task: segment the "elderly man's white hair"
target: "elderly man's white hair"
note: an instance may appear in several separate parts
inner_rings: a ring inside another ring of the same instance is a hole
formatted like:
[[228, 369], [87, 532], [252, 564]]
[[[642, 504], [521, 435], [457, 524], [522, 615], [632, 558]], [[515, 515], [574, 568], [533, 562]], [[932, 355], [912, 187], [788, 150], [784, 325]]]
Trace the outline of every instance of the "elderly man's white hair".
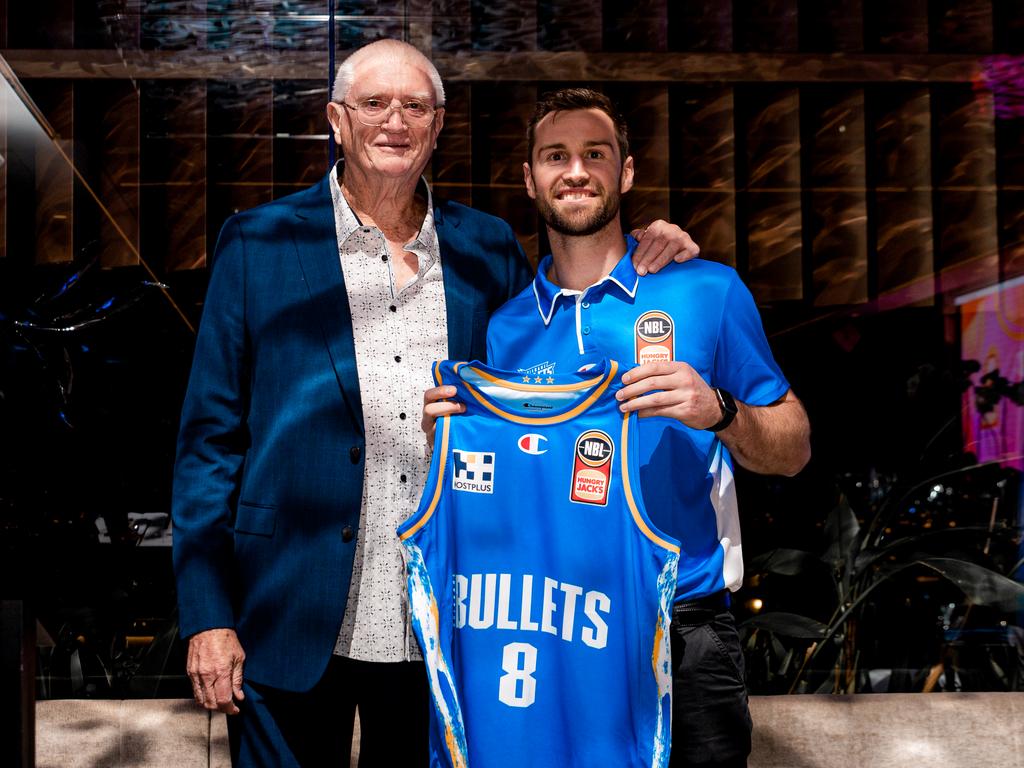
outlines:
[[352, 53], [339, 65], [332, 93], [332, 101], [341, 102], [346, 99], [353, 83], [355, 68], [364, 60], [374, 56], [401, 58], [421, 64], [432, 84], [435, 96], [435, 106], [440, 107], [445, 104], [445, 95], [440, 75], [431, 61], [412, 45], [396, 39], [382, 39], [363, 46]]

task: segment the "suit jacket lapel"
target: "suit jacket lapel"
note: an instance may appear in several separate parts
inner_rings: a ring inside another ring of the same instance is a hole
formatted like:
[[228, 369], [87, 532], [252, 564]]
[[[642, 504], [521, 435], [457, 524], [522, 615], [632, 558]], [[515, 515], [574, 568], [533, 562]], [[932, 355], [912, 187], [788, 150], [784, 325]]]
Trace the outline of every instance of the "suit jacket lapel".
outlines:
[[460, 221], [458, 217], [444, 212], [441, 206], [435, 206], [435, 226], [438, 238], [441, 257], [443, 280], [445, 289], [448, 341], [448, 357], [454, 360], [466, 360], [472, 357], [475, 305], [473, 300], [475, 293], [465, 280], [457, 244], [457, 234], [455, 230], [459, 227]]
[[325, 176], [321, 183], [303, 193], [297, 206], [292, 234], [298, 258], [339, 384], [353, 420], [362, 435], [364, 430], [350, 309], [339, 258], [334, 213], [329, 184], [329, 177]]

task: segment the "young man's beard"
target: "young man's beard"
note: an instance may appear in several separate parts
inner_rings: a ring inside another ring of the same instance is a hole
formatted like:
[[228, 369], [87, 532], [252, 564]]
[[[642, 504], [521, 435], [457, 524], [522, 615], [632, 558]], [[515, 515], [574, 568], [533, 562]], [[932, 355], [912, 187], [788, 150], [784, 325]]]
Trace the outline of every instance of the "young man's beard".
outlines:
[[571, 217], [564, 216], [555, 209], [546, 198], [538, 195], [535, 200], [537, 209], [545, 223], [554, 231], [567, 236], [585, 237], [596, 233], [618, 217], [620, 205], [620, 196], [616, 194], [610, 194], [604, 198], [601, 206], [597, 210], [583, 216], [579, 215]]

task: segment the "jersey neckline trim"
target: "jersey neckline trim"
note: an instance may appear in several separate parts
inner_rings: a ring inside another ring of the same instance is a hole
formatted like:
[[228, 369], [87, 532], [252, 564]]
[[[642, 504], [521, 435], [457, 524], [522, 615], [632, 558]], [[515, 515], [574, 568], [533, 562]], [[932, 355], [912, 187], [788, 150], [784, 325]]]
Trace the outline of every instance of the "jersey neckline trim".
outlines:
[[[544, 425], [561, 423], [572, 419], [589, 409], [610, 387], [618, 374], [619, 364], [612, 360], [603, 360], [597, 368], [606, 368], [604, 372], [575, 383], [539, 384], [529, 384], [496, 375], [495, 370], [482, 365], [470, 363], [457, 363], [452, 370], [460, 379], [467, 392], [482, 406], [496, 415], [509, 421], [521, 424]], [[553, 391], [566, 392], [591, 390], [585, 397], [563, 412], [544, 416], [531, 416], [511, 411], [495, 402], [475, 385], [465, 379], [460, 372], [462, 368], [467, 368], [475, 374], [504, 388], [527, 392]], [[559, 379], [569, 378], [560, 374]]]

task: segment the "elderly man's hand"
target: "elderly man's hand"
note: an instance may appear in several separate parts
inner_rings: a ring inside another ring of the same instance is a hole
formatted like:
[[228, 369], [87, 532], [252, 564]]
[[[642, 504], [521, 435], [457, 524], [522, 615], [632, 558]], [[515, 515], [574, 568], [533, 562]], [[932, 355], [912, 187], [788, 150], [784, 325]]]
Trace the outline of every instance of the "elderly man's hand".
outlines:
[[700, 252], [700, 248], [687, 233], [675, 225], [663, 220], [656, 220], [645, 228], [632, 230], [631, 234], [639, 242], [633, 254], [633, 265], [638, 274], [642, 276], [651, 273], [655, 273], [671, 261], [682, 263], [698, 256]]
[[242, 689], [245, 654], [233, 629], [219, 628], [200, 632], [190, 638], [187, 662], [187, 672], [191, 681], [196, 702], [207, 709], [233, 715], [240, 712], [233, 700], [244, 700], [244, 694]]
[[436, 420], [442, 416], [458, 414], [465, 411], [465, 406], [461, 402], [445, 400], [456, 395], [456, 387], [449, 385], [444, 385], [425, 390], [423, 399], [424, 403], [421, 420], [421, 428], [426, 436], [428, 447], [432, 448], [434, 443]]

